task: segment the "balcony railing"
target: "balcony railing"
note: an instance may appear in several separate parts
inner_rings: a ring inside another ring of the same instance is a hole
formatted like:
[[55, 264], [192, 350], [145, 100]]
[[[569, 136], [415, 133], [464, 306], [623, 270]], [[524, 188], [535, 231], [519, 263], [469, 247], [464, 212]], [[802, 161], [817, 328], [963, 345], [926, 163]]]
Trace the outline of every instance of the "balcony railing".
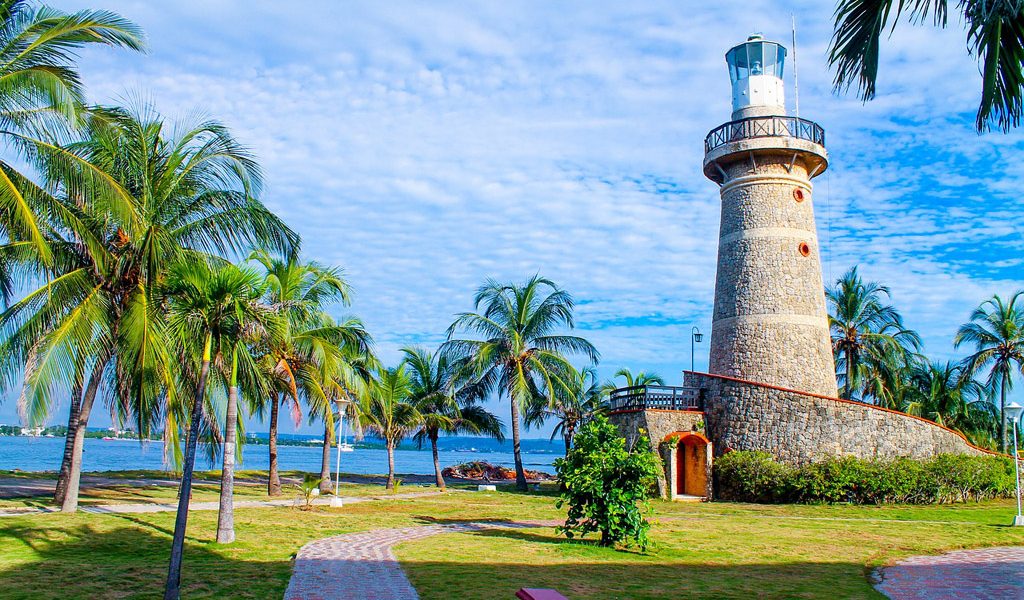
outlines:
[[751, 117], [728, 122], [711, 131], [705, 139], [705, 153], [728, 143], [748, 139], [770, 137], [791, 137], [809, 141], [824, 146], [825, 142], [825, 133], [822, 127], [811, 121], [794, 117], [784, 116], [767, 116], [763, 117]]
[[700, 388], [648, 385], [619, 388], [612, 391], [609, 398], [609, 411], [656, 409], [669, 410], [703, 410], [703, 400]]

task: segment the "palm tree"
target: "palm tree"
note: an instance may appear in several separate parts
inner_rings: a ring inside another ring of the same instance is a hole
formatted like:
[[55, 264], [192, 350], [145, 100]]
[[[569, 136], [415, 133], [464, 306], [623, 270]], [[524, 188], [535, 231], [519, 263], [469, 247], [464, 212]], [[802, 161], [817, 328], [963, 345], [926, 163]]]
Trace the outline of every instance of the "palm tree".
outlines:
[[269, 422], [269, 459], [268, 494], [272, 496], [282, 493], [278, 467], [277, 434], [280, 408], [286, 403], [291, 407], [294, 422], [298, 424], [301, 418], [300, 397], [304, 398], [319, 416], [330, 415], [330, 396], [323, 386], [330, 381], [330, 375], [324, 372], [325, 362], [335, 365], [343, 358], [340, 353], [343, 345], [363, 346], [368, 351], [370, 341], [360, 322], [334, 324], [324, 311], [330, 303], [350, 304], [350, 289], [340, 269], [326, 267], [312, 261], [302, 262], [296, 254], [278, 258], [265, 251], [256, 251], [249, 257], [262, 267], [267, 286], [266, 302], [286, 317], [286, 332], [280, 342], [264, 349], [264, 360], [269, 370], [277, 375], [277, 391], [267, 400], [270, 407]]
[[[609, 394], [614, 390], [623, 387], [630, 388], [630, 387], [654, 385], [666, 385], [664, 380], [658, 373], [649, 373], [642, 371], [635, 374], [628, 368], [624, 367], [615, 372], [613, 380], [608, 381], [602, 385], [601, 389], [604, 394]], [[619, 386], [614, 379], [614, 378], [623, 377], [625, 381], [625, 386]]]
[[[1005, 131], [1020, 124], [1024, 94], [1024, 12], [1019, 2], [998, 2], [990, 0], [960, 0], [957, 5], [967, 30], [967, 50], [981, 65], [982, 83], [981, 100], [976, 119], [977, 131], [985, 131], [993, 122]], [[921, 0], [893, 2], [876, 0], [840, 0], [835, 11], [835, 29], [830, 49], [829, 63], [837, 69], [834, 82], [836, 90], [845, 91], [855, 82], [860, 96], [865, 101], [874, 98], [878, 69], [880, 40], [884, 32], [892, 32], [901, 17], [916, 23], [931, 20], [934, 25], [944, 28], [948, 22], [948, 0]]]
[[363, 426], [375, 432], [384, 439], [388, 457], [388, 473], [386, 489], [393, 491], [395, 484], [394, 450], [406, 436], [422, 424], [423, 419], [415, 405], [410, 402], [412, 383], [403, 363], [397, 367], [379, 371], [375, 380], [369, 387], [368, 392], [360, 404], [360, 421]]
[[829, 318], [833, 349], [837, 366], [843, 369], [843, 397], [851, 400], [859, 384], [865, 384], [866, 394], [871, 394], [871, 384], [881, 381], [875, 376], [893, 364], [904, 365], [913, 360], [913, 353], [920, 349], [921, 341], [917, 333], [904, 327], [900, 314], [892, 305], [885, 303], [889, 298], [889, 288], [874, 282], [864, 282], [859, 275], [855, 266], [845, 273], [826, 293], [830, 311]]
[[1006, 302], [997, 295], [983, 303], [971, 313], [969, 322], [960, 327], [954, 339], [954, 347], [964, 344], [974, 344], [975, 352], [964, 360], [964, 375], [975, 378], [980, 372], [987, 370], [985, 386], [994, 399], [997, 391], [1000, 399], [998, 410], [999, 433], [1000, 447], [1004, 453], [1007, 449], [1007, 424], [1005, 413], [1007, 394], [1013, 384], [1012, 375], [1013, 371], [1024, 372], [1024, 312], [1017, 303], [1024, 291], [1018, 291]]
[[319, 364], [320, 384], [323, 391], [322, 401], [310, 403], [310, 420], [321, 419], [324, 424], [324, 436], [319, 489], [322, 494], [332, 491], [330, 468], [330, 446], [334, 442], [335, 416], [333, 409], [339, 399], [344, 400], [344, 410], [351, 424], [358, 416], [355, 401], [364, 394], [372, 378], [373, 370], [379, 366], [370, 349], [371, 340], [358, 319], [348, 318], [339, 326], [338, 343], [339, 353], [331, 351], [329, 359]]
[[[165, 591], [165, 599], [177, 599], [179, 595], [180, 574], [196, 450], [206, 397], [207, 382], [214, 349], [234, 348], [241, 341], [242, 331], [249, 323], [267, 323], [270, 315], [256, 304], [262, 293], [261, 279], [255, 271], [240, 268], [229, 264], [215, 268], [205, 261], [191, 261], [175, 264], [170, 271], [165, 291], [169, 306], [169, 327], [179, 347], [198, 353], [201, 347], [200, 368], [191, 407], [169, 568]], [[234, 447], [233, 408], [229, 399], [224, 449], [224, 466], [226, 471], [233, 465]], [[218, 521], [218, 542], [223, 534], [233, 539], [233, 524], [230, 511], [231, 497], [227, 497], [227, 508], [225, 512], [223, 492], [231, 490], [222, 488], [221, 517]], [[229, 536], [220, 528], [232, 526]], [[238, 352], [232, 352], [232, 362], [238, 357]]]
[[220, 364], [227, 392], [222, 449], [222, 466], [217, 535], [217, 543], [232, 543], [235, 538], [233, 515], [233, 496], [236, 443], [245, 439], [236, 432], [244, 418], [239, 413], [239, 401], [244, 393], [251, 406], [272, 392], [249, 345], [267, 339], [271, 343], [283, 333], [283, 319], [259, 301], [264, 291], [262, 279], [252, 271], [229, 266], [223, 268], [222, 282], [215, 282], [235, 290], [235, 296], [229, 298], [236, 309], [233, 319], [222, 326], [222, 335], [214, 341], [214, 361]]
[[973, 429], [971, 419], [972, 405], [983, 400], [983, 389], [974, 379], [965, 375], [963, 366], [948, 362], [944, 363], [933, 362], [916, 367], [910, 375], [910, 386], [915, 392], [910, 400], [903, 408], [905, 412], [930, 419], [939, 424], [967, 433]]
[[441, 352], [434, 354], [421, 348], [409, 347], [401, 349], [404, 355], [403, 363], [408, 367], [411, 385], [410, 392], [410, 402], [416, 406], [423, 419], [423, 424], [414, 437], [421, 447], [425, 440], [430, 440], [437, 488], [446, 489], [439, 461], [438, 444], [440, 433], [453, 433], [486, 434], [500, 441], [504, 440], [501, 421], [478, 403], [481, 399], [479, 387], [474, 384], [471, 370], [466, 360], [451, 360]]
[[[549, 418], [556, 418], [557, 422], [551, 434], [552, 441], [557, 435], [562, 435], [567, 455], [571, 447], [576, 431], [596, 415], [604, 413], [606, 392], [603, 386], [598, 385], [596, 368], [588, 367], [581, 370], [573, 369], [558, 376], [564, 381], [564, 385], [558, 385], [552, 401], [542, 401], [529, 406], [524, 421], [530, 426], [540, 426]], [[645, 383], [637, 385], [649, 385]]]
[[[31, 259], [7, 262], [44, 282], [0, 315], [0, 330], [3, 336], [0, 368], [6, 386], [16, 385], [24, 369], [23, 392], [19, 402], [30, 423], [43, 420], [51, 407], [53, 395], [65, 388], [74, 392], [56, 498], [66, 512], [76, 510], [85, 428], [102, 381], [107, 380], [106, 393], [121, 418], [134, 417], [140, 434], [148, 430], [167, 393], [168, 417], [174, 416], [174, 370], [166, 339], [159, 291], [171, 263], [206, 260], [210, 251], [223, 255], [260, 245], [291, 253], [298, 245], [298, 237], [259, 202], [260, 172], [249, 153], [216, 121], [176, 123], [172, 131], [152, 109], [107, 109], [91, 117], [83, 139], [67, 148], [90, 167], [50, 173], [51, 179], [63, 191], [47, 210], [44, 230], [54, 258], [52, 267], [40, 272]], [[98, 187], [89, 183], [92, 172], [104, 173], [110, 186]], [[0, 256], [10, 257], [8, 250], [13, 243], [0, 247]], [[178, 428], [165, 426], [166, 433]]]
[[[495, 392], [509, 399], [517, 488], [526, 491], [527, 485], [521, 456], [519, 412], [539, 398], [553, 399], [557, 373], [570, 367], [565, 353], [580, 353], [597, 363], [599, 354], [592, 344], [580, 337], [556, 333], [562, 327], [571, 329], [574, 325], [572, 296], [549, 280], [538, 275], [521, 285], [502, 284], [490, 279], [476, 293], [474, 305], [477, 312], [460, 313], [448, 330], [448, 339], [441, 352], [452, 358], [468, 357], [477, 373], [478, 383], [485, 392]], [[454, 337], [457, 332], [480, 336], [484, 339], [462, 339]]]
[[[75, 66], [78, 49], [90, 44], [99, 44], [142, 51], [145, 44], [141, 30], [133, 23], [112, 12], [87, 10], [70, 14], [23, 0], [0, 0], [0, 131], [7, 142], [20, 151], [21, 158], [47, 158], [81, 165], [80, 160], [55, 144], [51, 138], [77, 126], [84, 99], [83, 87]], [[40, 202], [46, 203], [48, 195], [6, 161], [0, 159], [0, 230], [8, 242], [23, 242], [41, 264], [49, 266], [52, 261], [43, 226], [39, 221]], [[10, 280], [7, 273], [0, 271], [5, 299], [10, 296]]]

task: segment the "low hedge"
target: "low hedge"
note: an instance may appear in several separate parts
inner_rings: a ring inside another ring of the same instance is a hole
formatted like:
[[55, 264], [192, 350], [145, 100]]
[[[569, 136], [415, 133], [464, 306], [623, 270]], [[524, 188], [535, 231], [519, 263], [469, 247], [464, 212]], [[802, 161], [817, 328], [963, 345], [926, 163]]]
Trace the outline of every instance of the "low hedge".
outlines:
[[760, 503], [829, 503], [846, 502], [860, 504], [910, 503], [917, 504], [976, 501], [993, 498], [1012, 497], [1015, 492], [1013, 463], [1009, 457], [947, 454], [924, 460], [901, 458], [890, 460], [864, 460], [851, 457], [832, 458], [795, 467], [775, 461], [769, 453], [753, 451], [732, 451], [714, 460], [714, 471], [719, 499]]

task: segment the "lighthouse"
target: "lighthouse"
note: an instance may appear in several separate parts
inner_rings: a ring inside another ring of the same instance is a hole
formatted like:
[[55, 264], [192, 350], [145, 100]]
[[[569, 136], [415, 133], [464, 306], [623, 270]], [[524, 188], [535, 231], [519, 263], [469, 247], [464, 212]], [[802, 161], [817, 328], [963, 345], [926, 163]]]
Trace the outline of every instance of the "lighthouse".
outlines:
[[835, 367], [831, 346], [814, 213], [812, 180], [823, 173], [828, 165], [823, 129], [817, 123], [786, 114], [783, 74], [787, 55], [786, 47], [756, 35], [729, 50], [726, 56], [732, 90], [732, 120], [710, 131], [705, 141], [704, 174], [720, 186], [721, 218], [709, 369], [714, 374], [831, 397], [837, 396]]

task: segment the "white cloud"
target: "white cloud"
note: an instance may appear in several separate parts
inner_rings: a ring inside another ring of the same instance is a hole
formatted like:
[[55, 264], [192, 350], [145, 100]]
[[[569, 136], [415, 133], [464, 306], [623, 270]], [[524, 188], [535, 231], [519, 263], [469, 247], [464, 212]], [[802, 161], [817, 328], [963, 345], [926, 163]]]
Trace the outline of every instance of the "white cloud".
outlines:
[[579, 321], [602, 351], [609, 373], [621, 365], [661, 371], [671, 383], [689, 363], [689, 323], [709, 331], [719, 210], [717, 188], [701, 176], [702, 137], [729, 117], [729, 94], [723, 54], [756, 28], [788, 44], [790, 10], [800, 15], [801, 114], [826, 126], [833, 166], [817, 181], [816, 206], [828, 277], [835, 278], [849, 265], [860, 263], [866, 276], [888, 283], [909, 324], [921, 330], [935, 355], [949, 355], [951, 333], [978, 300], [1024, 286], [1021, 270], [1020, 134], [976, 136], [971, 127], [979, 86], [976, 64], [964, 54], [963, 31], [903, 26], [884, 44], [878, 99], [868, 103], [832, 95], [825, 59], [832, 18], [830, 7], [819, 2], [621, 3], [485, 3], [304, 3], [301, 9], [281, 3], [216, 1], [163, 3], [107, 0], [98, 3], [139, 21], [151, 35], [151, 56], [88, 51], [82, 61], [92, 98], [111, 102], [128, 90], [143, 90], [169, 116], [200, 107], [223, 120], [259, 154], [267, 177], [266, 201], [302, 234], [309, 257], [345, 266], [358, 293], [352, 311], [365, 318], [389, 360], [403, 343], [437, 342], [456, 311], [469, 309], [473, 290], [486, 277], [522, 279], [539, 271], [571, 290], [581, 302]]

